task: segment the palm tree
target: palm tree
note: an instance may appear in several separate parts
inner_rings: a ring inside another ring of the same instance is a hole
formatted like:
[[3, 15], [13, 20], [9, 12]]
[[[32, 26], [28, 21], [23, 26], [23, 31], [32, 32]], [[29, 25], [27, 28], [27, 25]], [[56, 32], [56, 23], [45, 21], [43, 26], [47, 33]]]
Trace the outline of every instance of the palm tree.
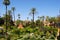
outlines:
[[39, 15], [37, 18], [40, 19]]
[[49, 21], [50, 17], [48, 16], [46, 16], [46, 21]]
[[15, 12], [15, 7], [12, 7], [12, 9], [14, 17], [14, 23], [15, 21], [15, 15], [14, 10]]
[[33, 25], [34, 28], [34, 15], [36, 12], [36, 8], [32, 8], [31, 12], [33, 20], [32, 19]]
[[[7, 28], [8, 30], [7, 24], [8, 26], [7, 21], [7, 6], [10, 5], [10, 1], [8, 0], [4, 0], [3, 3], [6, 7], [6, 35], [7, 36]], [[8, 40], [8, 38], [6, 37], [7, 39]]]
[[3, 3], [6, 7], [6, 34], [7, 32], [7, 6], [10, 5], [10, 1], [8, 0], [4, 0]]
[[37, 18], [41, 19], [40, 20], [40, 21], [44, 21], [44, 18], [46, 17], [42, 16]]
[[8, 10], [8, 15], [11, 17], [8, 19], [12, 20], [12, 17], [11, 10]]
[[30, 17], [27, 17], [27, 21], [29, 18]]
[[18, 19], [20, 19], [20, 14], [18, 14]]
[[46, 17], [42, 16], [41, 17], [43, 22], [44, 22], [44, 18]]

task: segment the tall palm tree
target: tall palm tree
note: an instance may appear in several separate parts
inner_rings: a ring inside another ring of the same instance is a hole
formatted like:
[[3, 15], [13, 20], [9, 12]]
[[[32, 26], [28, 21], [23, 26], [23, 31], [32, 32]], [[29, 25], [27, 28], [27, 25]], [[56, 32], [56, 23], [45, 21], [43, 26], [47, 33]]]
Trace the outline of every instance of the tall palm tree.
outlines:
[[33, 25], [34, 27], [34, 16], [36, 12], [36, 8], [32, 8], [31, 12], [33, 20], [32, 19]]
[[7, 32], [7, 6], [10, 5], [10, 1], [8, 0], [4, 0], [3, 3], [6, 7], [6, 34]]
[[15, 15], [14, 10], [15, 12], [15, 7], [12, 7], [12, 9], [14, 17], [14, 23], [15, 21]]

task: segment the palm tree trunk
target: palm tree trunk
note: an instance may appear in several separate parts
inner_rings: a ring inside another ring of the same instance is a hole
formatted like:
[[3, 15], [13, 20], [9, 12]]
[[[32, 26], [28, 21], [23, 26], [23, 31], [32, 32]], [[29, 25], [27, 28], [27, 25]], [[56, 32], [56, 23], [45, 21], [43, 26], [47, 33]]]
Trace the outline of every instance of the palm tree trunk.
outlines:
[[6, 34], [7, 32], [7, 4], [6, 6]]
[[13, 10], [14, 18], [14, 24], [15, 22], [15, 15]]
[[34, 11], [33, 13], [33, 28], [34, 26]]
[[6, 7], [6, 40], [8, 40], [7, 29], [8, 29], [7, 20], [7, 4]]

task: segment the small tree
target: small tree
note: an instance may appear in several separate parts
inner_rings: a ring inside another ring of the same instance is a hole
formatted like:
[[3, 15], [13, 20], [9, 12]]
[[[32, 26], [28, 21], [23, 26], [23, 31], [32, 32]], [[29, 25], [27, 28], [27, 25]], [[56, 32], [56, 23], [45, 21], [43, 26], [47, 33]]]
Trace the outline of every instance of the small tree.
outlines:
[[14, 10], [15, 12], [15, 7], [12, 7], [12, 9], [14, 17], [14, 23], [15, 21], [15, 15]]
[[18, 18], [20, 21], [20, 14], [18, 14]]

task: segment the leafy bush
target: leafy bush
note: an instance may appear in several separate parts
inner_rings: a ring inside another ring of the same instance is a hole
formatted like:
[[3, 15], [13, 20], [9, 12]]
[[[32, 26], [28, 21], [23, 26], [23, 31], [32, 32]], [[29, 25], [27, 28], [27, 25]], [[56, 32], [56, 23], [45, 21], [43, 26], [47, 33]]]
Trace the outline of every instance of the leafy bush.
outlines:
[[57, 32], [57, 28], [47, 27], [43, 27], [44, 30], [42, 30], [38, 27], [33, 28], [29, 27], [24, 27], [26, 28], [19, 29], [15, 27], [13, 27], [13, 30], [12, 28], [9, 32], [8, 30], [9, 38], [12, 40], [55, 40], [55, 39]]

